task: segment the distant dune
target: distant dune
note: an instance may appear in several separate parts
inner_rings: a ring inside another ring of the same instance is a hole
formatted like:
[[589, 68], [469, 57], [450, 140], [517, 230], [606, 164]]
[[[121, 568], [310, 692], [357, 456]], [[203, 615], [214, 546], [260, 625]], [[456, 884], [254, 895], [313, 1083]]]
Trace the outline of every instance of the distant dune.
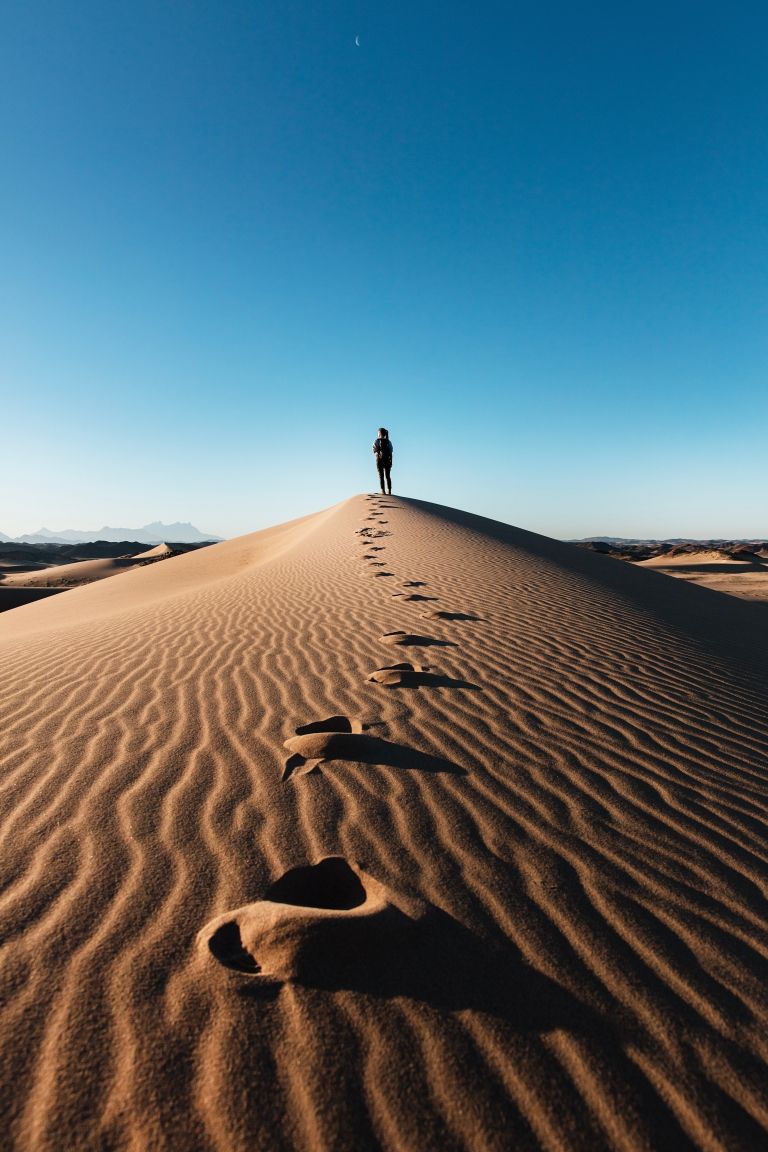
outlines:
[[733, 555], [723, 550], [708, 549], [710, 550], [697, 551], [673, 552], [652, 557], [640, 562], [646, 567], [683, 567], [704, 564], [717, 564], [742, 565], [748, 562], [744, 557]]
[[709, 546], [704, 542], [680, 541], [643, 542], [600, 539], [578, 542], [579, 547], [651, 568], [666, 575], [696, 583], [711, 590], [749, 600], [768, 602], [768, 549], [763, 541], [710, 542]]
[[[138, 544], [133, 544], [134, 554], [124, 555], [109, 555], [116, 547], [102, 542], [69, 547], [38, 545], [14, 545], [13, 551], [8, 544], [0, 545], [0, 613], [38, 600], [48, 591], [64, 591], [113, 576], [124, 574], [134, 569], [159, 562], [196, 548], [201, 545], [179, 543], [172, 546], [164, 543], [151, 548]], [[94, 558], [44, 566], [33, 563], [37, 554], [50, 560], [52, 554], [61, 559], [64, 553], [77, 548], [97, 553]]]
[[750, 1150], [765, 1146], [768, 1115], [766, 957], [768, 698], [768, 615], [765, 608], [487, 519], [414, 500], [360, 496], [309, 517], [73, 589], [0, 615], [0, 777], [4, 1139], [14, 1149], [353, 1149]]
[[0, 583], [0, 587], [69, 587], [98, 580], [127, 571], [151, 560], [150, 553], [144, 553], [137, 557], [93, 559], [67, 564], [58, 565], [38, 570], [4, 575]]

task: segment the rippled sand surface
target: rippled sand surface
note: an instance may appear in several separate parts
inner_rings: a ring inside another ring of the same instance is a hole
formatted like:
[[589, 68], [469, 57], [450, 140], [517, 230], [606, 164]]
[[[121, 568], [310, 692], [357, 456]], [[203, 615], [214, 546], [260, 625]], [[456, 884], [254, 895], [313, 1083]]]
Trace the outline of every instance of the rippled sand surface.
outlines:
[[762, 604], [749, 604], [488, 520], [413, 500], [359, 496], [314, 516], [146, 567], [5, 613], [0, 618], [0, 806], [3, 1140], [15, 1149], [599, 1149], [755, 1149], [765, 1146], [767, 1109], [766, 898], [768, 735], [768, 620]]

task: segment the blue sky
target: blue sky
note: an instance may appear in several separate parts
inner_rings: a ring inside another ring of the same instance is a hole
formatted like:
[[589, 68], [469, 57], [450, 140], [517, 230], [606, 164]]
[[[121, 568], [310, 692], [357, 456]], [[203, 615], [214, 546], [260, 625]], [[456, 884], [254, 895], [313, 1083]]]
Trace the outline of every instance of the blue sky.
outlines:
[[370, 442], [383, 422], [395, 441], [394, 490], [502, 519], [549, 535], [764, 536], [768, 262], [768, 8], [761, 2], [586, 2], [464, 3], [216, 1], [7, 0], [0, 18], [0, 343], [4, 476], [0, 529], [11, 535], [36, 529], [191, 520], [203, 529], [231, 536], [319, 509], [374, 484]]

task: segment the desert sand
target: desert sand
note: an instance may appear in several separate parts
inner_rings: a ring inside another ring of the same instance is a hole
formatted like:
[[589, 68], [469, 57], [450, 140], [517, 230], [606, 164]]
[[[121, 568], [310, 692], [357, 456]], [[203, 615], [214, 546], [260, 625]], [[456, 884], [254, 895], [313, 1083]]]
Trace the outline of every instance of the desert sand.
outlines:
[[34, 571], [25, 571], [17, 573], [8, 573], [0, 577], [0, 587], [49, 588], [72, 587], [124, 573], [153, 561], [170, 557], [173, 550], [166, 544], [161, 544], [134, 556], [98, 558], [51, 566]]
[[359, 496], [313, 516], [69, 591], [0, 615], [0, 738], [3, 1134], [14, 1149], [552, 1149], [755, 1149], [765, 1146], [768, 1105], [767, 918], [768, 615], [765, 608], [476, 516], [409, 499]]
[[668, 576], [686, 580], [712, 590], [745, 599], [768, 602], [768, 566], [760, 557], [751, 561], [738, 559], [716, 549], [699, 552], [690, 552], [673, 555], [662, 555], [638, 562], [638, 566], [653, 569]]

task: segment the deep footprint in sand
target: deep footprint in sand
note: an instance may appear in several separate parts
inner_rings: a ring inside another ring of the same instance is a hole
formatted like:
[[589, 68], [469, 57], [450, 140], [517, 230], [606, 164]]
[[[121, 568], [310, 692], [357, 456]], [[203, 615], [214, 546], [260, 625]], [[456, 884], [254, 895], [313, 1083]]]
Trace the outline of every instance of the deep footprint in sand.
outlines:
[[374, 578], [387, 577], [393, 577], [395, 574], [391, 572], [377, 572], [372, 574]]
[[341, 761], [430, 772], [464, 773], [464, 769], [441, 757], [435, 756], [364, 733], [360, 722], [346, 717], [332, 717], [326, 720], [296, 728], [296, 735], [284, 741], [284, 747], [292, 754], [285, 762], [282, 780], [318, 772], [320, 765], [327, 761]]
[[465, 681], [459, 680], [440, 674], [430, 672], [426, 666], [415, 665], [408, 663], [402, 663], [377, 669], [366, 678], [368, 682], [374, 682], [387, 687], [408, 687], [412, 688], [423, 687], [460, 688], [479, 690], [478, 686]]
[[[420, 614], [421, 618], [456, 622], [467, 621], [479, 622], [483, 619], [476, 615], [469, 613], [445, 611], [441, 610], [429, 610]], [[412, 597], [408, 599], [416, 599], [419, 597]], [[420, 599], [430, 599], [425, 596]]]
[[421, 918], [425, 907], [419, 901], [398, 899], [397, 905], [388, 889], [359, 866], [333, 855], [314, 864], [291, 869], [268, 888], [263, 898], [213, 918], [198, 935], [198, 947], [225, 967], [265, 982], [325, 978], [365, 961], [366, 950], [375, 950], [394, 933], [401, 933]]
[[399, 630], [393, 632], [387, 633], [379, 637], [380, 641], [389, 645], [406, 646], [414, 646], [427, 647], [431, 646], [450, 647], [457, 646], [453, 642], [422, 635], [414, 634]]

